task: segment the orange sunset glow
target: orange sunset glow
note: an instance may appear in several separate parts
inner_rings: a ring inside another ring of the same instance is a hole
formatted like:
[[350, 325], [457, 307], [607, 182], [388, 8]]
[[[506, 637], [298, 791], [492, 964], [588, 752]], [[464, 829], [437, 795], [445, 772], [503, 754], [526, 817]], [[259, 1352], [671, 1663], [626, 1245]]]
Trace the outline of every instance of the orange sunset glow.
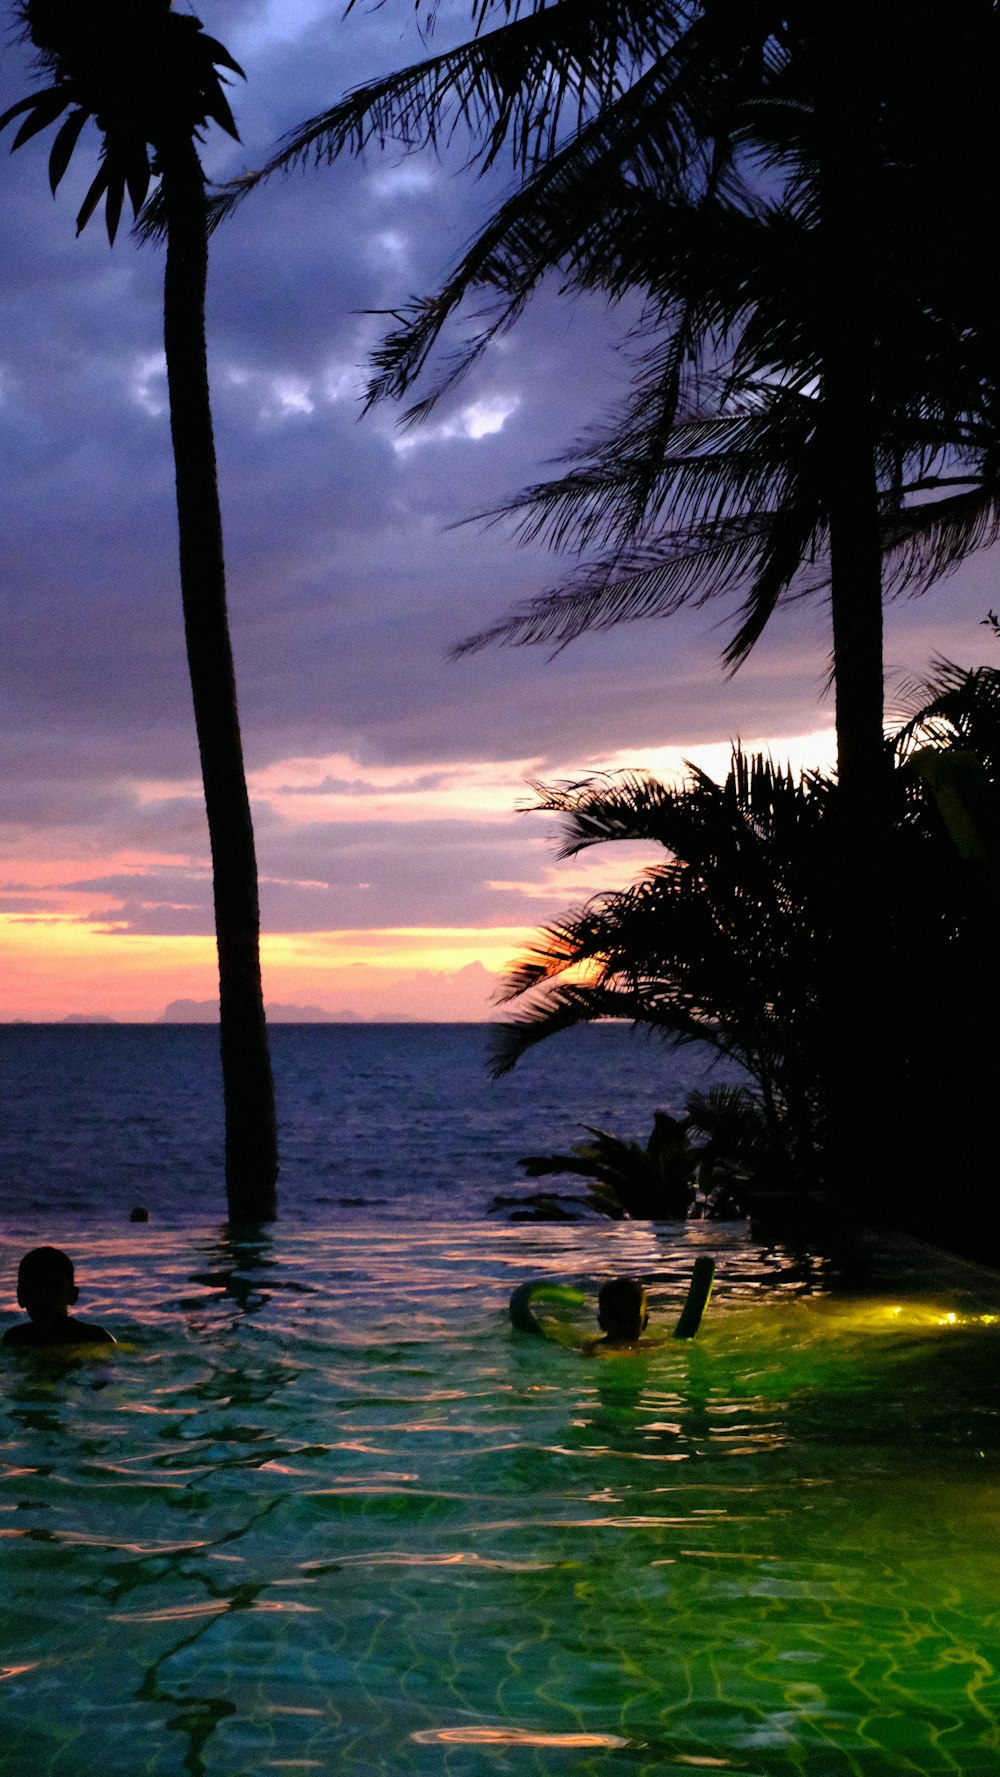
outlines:
[[[447, 888], [440, 895], [441, 918], [432, 924], [357, 925], [264, 933], [261, 944], [265, 995], [274, 1017], [301, 1015], [304, 1008], [332, 1018], [480, 1020], [496, 1016], [495, 994], [506, 965], [528, 944], [537, 925], [599, 890], [625, 883], [645, 860], [635, 847], [600, 848], [564, 862], [557, 859], [550, 829], [516, 811], [532, 798], [528, 784], [539, 772], [538, 761], [521, 759], [495, 767], [457, 764], [446, 768], [366, 768], [344, 755], [281, 761], [252, 775], [252, 792], [265, 832], [383, 822], [391, 836], [393, 867], [405, 877], [412, 830], [427, 822], [439, 833], [458, 825], [487, 833], [499, 822], [518, 844], [516, 873], [481, 877], [479, 892], [493, 901], [494, 917], [464, 924], [447, 924]], [[18, 857], [0, 891], [0, 1020], [44, 1021], [74, 1017], [155, 1022], [177, 1000], [202, 1008], [217, 995], [215, 946], [209, 922], [207, 855], [131, 848], [98, 860], [91, 856]], [[546, 772], [553, 778], [633, 765], [670, 779], [681, 774], [686, 759], [719, 777], [726, 772], [729, 742], [638, 750]], [[136, 906], [167, 916], [182, 902], [142, 900], [148, 883], [173, 871], [188, 896], [192, 878], [203, 891], [205, 930], [179, 933], [133, 929]], [[832, 753], [832, 735], [826, 730], [771, 743], [776, 756], [797, 766], [824, 764]], [[155, 810], [198, 794], [195, 784], [139, 785], [139, 807]], [[264, 893], [268, 884], [266, 837], [261, 855]], [[352, 884], [362, 907], [371, 884]], [[326, 882], [299, 881], [300, 889], [326, 890]], [[137, 900], [125, 911], [124, 892], [130, 885]]]
[[[322, 1011], [362, 1017], [481, 1019], [489, 1016], [496, 974], [530, 936], [530, 929], [442, 930], [347, 931], [265, 936], [262, 940], [262, 964], [267, 1002], [317, 1006]], [[55, 1021], [70, 1014], [152, 1022], [174, 1000], [208, 1001], [217, 993], [215, 943], [211, 936], [168, 937], [118, 933], [61, 916], [27, 918], [0, 914], [0, 951], [4, 959], [3, 1020]]]

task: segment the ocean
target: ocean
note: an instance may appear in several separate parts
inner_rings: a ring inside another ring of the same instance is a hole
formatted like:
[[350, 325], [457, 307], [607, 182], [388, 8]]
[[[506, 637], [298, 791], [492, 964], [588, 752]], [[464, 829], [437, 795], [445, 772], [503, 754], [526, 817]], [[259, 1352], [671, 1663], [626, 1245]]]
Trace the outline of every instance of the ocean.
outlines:
[[[281, 1145], [280, 1218], [321, 1228], [352, 1214], [394, 1218], [508, 1216], [517, 1209], [490, 1210], [496, 1196], [528, 1197], [540, 1187], [527, 1182], [517, 1163], [523, 1154], [565, 1150], [589, 1124], [645, 1140], [656, 1108], [681, 1112], [686, 1094], [706, 1077], [706, 1058], [693, 1048], [673, 1049], [621, 1025], [586, 1027], [561, 1034], [530, 1052], [511, 1074], [495, 1082], [488, 1074], [489, 1024], [274, 1024], [271, 1034]], [[138, 1203], [172, 1225], [224, 1216], [223, 1135], [217, 1027], [205, 1025], [7, 1025], [0, 1026], [0, 1217], [19, 1219], [35, 1208], [67, 1220], [122, 1219]], [[585, 1189], [579, 1179], [543, 1179], [545, 1188], [579, 1198]]]

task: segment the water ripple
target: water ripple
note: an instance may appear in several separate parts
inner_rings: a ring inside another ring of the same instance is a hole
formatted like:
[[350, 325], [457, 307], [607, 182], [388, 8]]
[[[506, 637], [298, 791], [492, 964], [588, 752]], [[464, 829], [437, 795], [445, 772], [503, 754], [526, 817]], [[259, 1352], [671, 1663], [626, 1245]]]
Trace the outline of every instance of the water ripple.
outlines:
[[[796, 1260], [753, 1248], [741, 1230], [712, 1230], [721, 1278], [700, 1339], [605, 1362], [511, 1334], [505, 1308], [512, 1285], [536, 1273], [585, 1287], [591, 1305], [598, 1280], [621, 1269], [648, 1279], [654, 1324], [669, 1330], [706, 1231], [423, 1226], [284, 1230], [245, 1244], [215, 1231], [96, 1233], [73, 1242], [88, 1312], [113, 1324], [123, 1343], [99, 1363], [4, 1358], [0, 1435], [4, 1742], [0, 1770], [162, 1777], [307, 1766], [354, 1776], [428, 1777], [451, 1748], [465, 1776], [556, 1777], [575, 1758], [591, 1777], [702, 1766], [782, 1777], [882, 1777], [892, 1769], [975, 1772], [996, 1767], [1000, 1661], [995, 1524], [1000, 1422], [996, 1384], [996, 1299], [971, 1271], [935, 1291], [879, 1255], [874, 1275], [821, 1289]], [[49, 1231], [24, 1227], [6, 1247], [11, 1256]]]

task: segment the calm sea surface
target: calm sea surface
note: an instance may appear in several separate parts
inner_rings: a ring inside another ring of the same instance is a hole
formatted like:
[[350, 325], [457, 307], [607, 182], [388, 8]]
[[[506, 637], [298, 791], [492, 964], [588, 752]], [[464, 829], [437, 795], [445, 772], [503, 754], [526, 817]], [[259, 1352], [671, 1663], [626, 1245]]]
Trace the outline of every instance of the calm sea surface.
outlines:
[[[681, 1110], [686, 1093], [705, 1076], [705, 1061], [691, 1049], [672, 1051], [622, 1027], [583, 1028], [544, 1043], [501, 1081], [491, 1081], [486, 1067], [489, 1026], [436, 1024], [278, 1025], [271, 1032], [282, 1153], [281, 1218], [322, 1226], [351, 1209], [398, 1217], [484, 1215], [495, 1195], [528, 1190], [516, 1160], [528, 1152], [564, 1151], [588, 1123], [645, 1139], [656, 1108]], [[0, 1215], [14, 1215], [33, 1203], [68, 1216], [122, 1216], [137, 1202], [173, 1222], [223, 1215], [221, 1086], [215, 1026], [0, 1026]], [[574, 1181], [549, 1181], [549, 1188], [574, 1192]]]
[[[519, 1222], [488, 1212], [493, 1193], [517, 1190], [519, 1153], [568, 1141], [584, 1119], [640, 1134], [658, 1103], [679, 1108], [687, 1083], [674, 1058], [613, 1028], [557, 1043], [497, 1087], [482, 1076], [480, 1029], [412, 1027], [279, 1027], [274, 1036], [285, 1151], [283, 1220], [249, 1239], [227, 1233], [223, 1220], [213, 1029], [9, 1028], [2, 1032], [0, 1319], [13, 1318], [17, 1256], [42, 1239], [66, 1246], [76, 1259], [84, 1313], [114, 1329], [119, 1344], [97, 1356], [0, 1351], [0, 1774], [12, 1777], [661, 1777], [703, 1770], [743, 1777], [1000, 1777], [1000, 1279], [924, 1248], [864, 1245], [840, 1265], [756, 1245], [745, 1225]], [[562, 1309], [581, 1340], [591, 1330], [598, 1281], [626, 1271], [646, 1279], [657, 1340], [638, 1353], [600, 1358], [512, 1332], [506, 1310], [511, 1287], [533, 1276], [574, 1283], [587, 1302]], [[714, 1254], [718, 1284], [696, 1341], [670, 1338], [695, 1256]], [[151, 1225], [126, 1221], [136, 1199], [154, 1208]]]

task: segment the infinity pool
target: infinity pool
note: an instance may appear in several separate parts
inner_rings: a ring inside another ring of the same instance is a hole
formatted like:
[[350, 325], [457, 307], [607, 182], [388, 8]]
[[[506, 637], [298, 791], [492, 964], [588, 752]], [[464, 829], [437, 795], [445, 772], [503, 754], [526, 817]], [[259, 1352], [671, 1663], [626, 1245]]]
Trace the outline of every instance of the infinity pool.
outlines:
[[[122, 1342], [110, 1359], [0, 1357], [0, 1772], [64, 1777], [305, 1772], [618, 1777], [699, 1769], [775, 1777], [877, 1777], [882, 1772], [1000, 1774], [1000, 1291], [981, 1271], [902, 1257], [863, 1263], [848, 1285], [718, 1228], [674, 1238], [645, 1226], [501, 1227], [469, 1224], [376, 1231], [369, 1225], [234, 1245], [224, 1235], [131, 1228], [108, 1236], [24, 1227], [4, 1237], [1, 1299], [11, 1310], [18, 1252], [44, 1238], [62, 1242], [77, 1259], [82, 1313], [111, 1325]], [[718, 1257], [718, 1287], [698, 1341], [602, 1361], [512, 1334], [504, 1313], [510, 1288], [534, 1274], [595, 1285], [620, 1270], [649, 1279], [654, 1322], [669, 1329], [695, 1255], [707, 1249]]]

